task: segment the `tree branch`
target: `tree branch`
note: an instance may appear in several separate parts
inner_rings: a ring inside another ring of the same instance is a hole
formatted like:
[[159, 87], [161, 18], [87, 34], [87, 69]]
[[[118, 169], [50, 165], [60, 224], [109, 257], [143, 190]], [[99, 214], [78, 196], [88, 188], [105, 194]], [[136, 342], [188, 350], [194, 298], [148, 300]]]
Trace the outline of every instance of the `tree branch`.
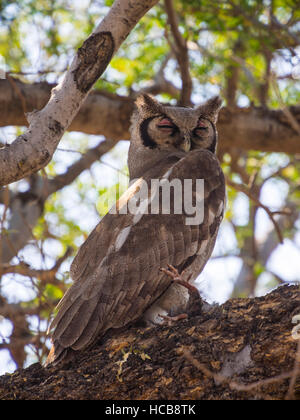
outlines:
[[83, 157], [70, 166], [64, 174], [58, 175], [54, 178], [48, 182], [48, 194], [50, 195], [55, 192], [72, 183], [85, 169], [90, 168], [92, 164], [101, 158], [101, 157], [115, 146], [116, 142], [115, 140], [106, 140], [101, 142], [96, 146], [88, 150], [83, 156]]
[[172, 83], [166, 79], [164, 75], [164, 71], [169, 61], [172, 56], [172, 52], [165, 57], [165, 58], [162, 63], [161, 67], [157, 73], [154, 80], [148, 87], [143, 89], [143, 92], [150, 93], [148, 94], [156, 95], [162, 93], [167, 93], [173, 97], [175, 98], [180, 97], [180, 90]]
[[[266, 152], [282, 152], [290, 154], [300, 153], [300, 136], [291, 125], [285, 113], [281, 110], [270, 110], [263, 108], [252, 107], [248, 108], [237, 108], [233, 111], [225, 107], [221, 110], [218, 123], [219, 139], [219, 144], [222, 149], [237, 147], [242, 150], [258, 150]], [[82, 132], [95, 135], [103, 135], [107, 138], [115, 140], [129, 140], [130, 136], [129, 132], [130, 118], [134, 108], [134, 99], [101, 91], [93, 91], [88, 97], [70, 126], [68, 130]], [[22, 107], [18, 98], [7, 80], [0, 80], [0, 126], [15, 125], [25, 125], [26, 121], [23, 115]], [[45, 83], [26, 84], [14, 79], [26, 100], [26, 106], [29, 111], [42, 108], [49, 98], [52, 85]], [[296, 121], [300, 121], [300, 105], [287, 108]]]
[[180, 105], [185, 106], [191, 105], [191, 96], [193, 87], [192, 80], [190, 73], [189, 59], [188, 52], [187, 41], [183, 37], [180, 32], [178, 26], [178, 20], [173, 4], [173, 0], [165, 0], [165, 7], [168, 17], [168, 22], [170, 26], [172, 34], [174, 39], [175, 45], [171, 44], [171, 47], [176, 57], [180, 70], [182, 82], [181, 94], [179, 102]]
[[[277, 233], [278, 239], [281, 244], [283, 243], [283, 238], [280, 227], [279, 226], [277, 222], [274, 218], [274, 213], [258, 199], [245, 185], [241, 184], [239, 184], [233, 181], [228, 177], [226, 177], [226, 183], [238, 191], [242, 192], [248, 196], [253, 202], [264, 210], [268, 215], [274, 226]], [[281, 213], [279, 212], [274, 212], [277, 214]]]
[[[228, 74], [226, 78], [226, 82], [225, 95], [228, 107], [232, 108], [236, 108], [236, 98], [239, 82], [240, 69], [240, 65], [232, 58], [232, 60], [226, 70]], [[243, 53], [244, 47], [239, 39], [235, 44], [233, 48], [233, 57], [239, 57]]]
[[[232, 297], [247, 296], [251, 291], [249, 282], [249, 278], [251, 278], [251, 266], [247, 263], [248, 261], [244, 258], [243, 264], [235, 282], [234, 288], [232, 293]], [[274, 251], [278, 246], [278, 240], [277, 236], [276, 231], [272, 229], [268, 234], [264, 241], [259, 244], [258, 249], [258, 260], [265, 268], [270, 257]], [[295, 224], [299, 217], [299, 212], [296, 205], [291, 202], [287, 202], [286, 206], [291, 212], [290, 216], [284, 215], [280, 216], [277, 222], [280, 230], [291, 229]], [[242, 251], [247, 255], [249, 244], [247, 237]], [[279, 280], [278, 275], [274, 273], [270, 273], [278, 280]]]
[[[47, 198], [53, 193], [72, 183], [83, 171], [87, 169], [97, 160], [111, 149], [115, 145], [115, 141], [111, 140], [106, 140], [86, 152], [83, 157], [68, 168], [65, 173], [57, 176], [51, 180], [47, 180], [41, 176], [35, 175], [34, 181], [30, 192], [14, 194], [10, 194], [9, 206], [11, 214], [8, 229], [0, 234], [0, 263], [4, 264], [9, 262], [28, 242], [32, 237], [32, 229], [36, 224], [44, 209], [44, 204]], [[0, 203], [1, 201], [1, 196], [5, 197], [5, 191], [0, 189]]]
[[21, 262], [21, 263], [17, 265], [13, 265], [7, 264], [0, 265], [0, 276], [10, 273], [18, 274], [26, 277], [33, 278], [37, 278], [44, 284], [50, 283], [56, 285], [60, 287], [63, 285], [61, 281], [57, 280], [55, 276], [60, 267], [65, 260], [72, 254], [73, 250], [71, 247], [68, 247], [64, 255], [57, 260], [52, 268], [47, 270], [40, 270], [34, 269], [29, 266], [25, 263]]

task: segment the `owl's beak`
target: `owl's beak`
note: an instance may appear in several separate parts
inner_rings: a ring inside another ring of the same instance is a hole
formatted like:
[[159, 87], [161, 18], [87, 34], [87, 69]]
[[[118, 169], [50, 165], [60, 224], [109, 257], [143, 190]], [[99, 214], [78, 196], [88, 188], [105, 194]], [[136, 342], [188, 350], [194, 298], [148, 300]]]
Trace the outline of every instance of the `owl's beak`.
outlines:
[[183, 140], [180, 145], [180, 149], [187, 153], [188, 152], [190, 151], [191, 147], [191, 141], [189, 136], [184, 136]]

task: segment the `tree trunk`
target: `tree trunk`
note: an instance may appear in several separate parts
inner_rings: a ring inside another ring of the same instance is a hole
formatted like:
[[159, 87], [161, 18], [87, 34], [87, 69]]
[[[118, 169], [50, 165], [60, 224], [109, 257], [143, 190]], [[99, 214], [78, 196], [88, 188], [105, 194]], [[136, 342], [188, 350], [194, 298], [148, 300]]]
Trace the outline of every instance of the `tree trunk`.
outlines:
[[112, 333], [91, 349], [79, 354], [76, 358], [62, 366], [45, 368], [36, 363], [29, 368], [19, 370], [13, 374], [0, 377], [0, 399], [131, 399], [151, 400], [156, 399], [276, 399], [293, 398], [300, 399], [300, 373], [299, 368], [300, 340], [297, 351], [296, 329], [291, 319], [300, 312], [300, 290], [298, 286], [283, 286], [264, 297], [249, 299], [233, 299], [220, 306], [214, 305], [205, 310], [206, 305], [194, 305], [188, 320], [181, 321], [172, 326], [158, 326], [150, 328], [132, 327], [125, 331]]

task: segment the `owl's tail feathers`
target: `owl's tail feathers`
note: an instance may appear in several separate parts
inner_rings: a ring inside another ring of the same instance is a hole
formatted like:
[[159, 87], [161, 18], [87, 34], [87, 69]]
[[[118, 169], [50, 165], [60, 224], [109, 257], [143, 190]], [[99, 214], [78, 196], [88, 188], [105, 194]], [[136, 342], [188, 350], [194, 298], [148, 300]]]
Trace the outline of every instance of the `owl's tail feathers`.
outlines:
[[49, 353], [47, 358], [44, 364], [45, 367], [51, 366], [55, 366], [61, 363], [61, 362], [65, 363], [69, 361], [73, 358], [75, 351], [70, 348], [66, 348], [60, 345], [56, 342], [52, 346]]

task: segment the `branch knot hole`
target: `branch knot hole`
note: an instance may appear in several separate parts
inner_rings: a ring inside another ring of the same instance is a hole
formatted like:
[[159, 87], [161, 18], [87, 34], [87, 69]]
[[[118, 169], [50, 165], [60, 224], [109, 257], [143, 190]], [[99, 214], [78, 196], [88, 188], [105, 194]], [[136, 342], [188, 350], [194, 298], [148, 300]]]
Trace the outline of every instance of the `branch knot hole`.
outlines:
[[87, 93], [105, 70], [112, 58], [115, 48], [114, 38], [110, 32], [100, 32], [91, 35], [78, 50], [78, 55], [79, 63], [77, 67], [73, 72], [74, 74], [74, 78], [77, 88], [83, 93]]

